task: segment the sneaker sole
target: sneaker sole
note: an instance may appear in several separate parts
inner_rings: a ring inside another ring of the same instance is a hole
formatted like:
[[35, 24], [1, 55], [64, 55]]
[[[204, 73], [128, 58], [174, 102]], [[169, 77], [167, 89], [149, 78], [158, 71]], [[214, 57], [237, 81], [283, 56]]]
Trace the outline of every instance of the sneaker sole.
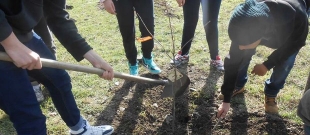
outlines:
[[145, 65], [143, 61], [142, 63], [143, 67], [144, 67], [153, 75], [157, 75], [161, 73], [161, 71], [157, 73], [155, 73], [149, 70], [146, 64]]

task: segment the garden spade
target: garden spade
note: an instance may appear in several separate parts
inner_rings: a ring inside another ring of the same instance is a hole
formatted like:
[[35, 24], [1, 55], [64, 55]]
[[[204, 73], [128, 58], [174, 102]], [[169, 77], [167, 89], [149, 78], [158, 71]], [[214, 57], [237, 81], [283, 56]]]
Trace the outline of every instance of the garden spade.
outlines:
[[[148, 78], [137, 76], [133, 76], [128, 74], [116, 72], [114, 72], [114, 77], [117, 78], [133, 81], [137, 82], [150, 83], [163, 85], [165, 86], [163, 92], [161, 96], [162, 98], [169, 97], [178, 97], [182, 95], [186, 90], [189, 85], [190, 81], [188, 77], [184, 74], [177, 72], [178, 73], [175, 81], [171, 81], [170, 79], [166, 80], [160, 80]], [[61, 69], [66, 70], [70, 70], [80, 72], [102, 75], [105, 71], [101, 69], [97, 68], [68, 63], [47, 59], [41, 58], [42, 66], [44, 67]], [[12, 61], [12, 59], [4, 52], [0, 52], [0, 60], [13, 62]]]

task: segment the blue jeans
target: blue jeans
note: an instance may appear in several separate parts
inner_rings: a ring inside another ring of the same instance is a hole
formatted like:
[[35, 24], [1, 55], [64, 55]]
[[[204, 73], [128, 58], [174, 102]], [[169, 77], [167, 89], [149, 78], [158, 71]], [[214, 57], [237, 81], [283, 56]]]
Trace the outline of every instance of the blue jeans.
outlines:
[[308, 126], [304, 124], [304, 134], [306, 135], [310, 135], [310, 126]]
[[[276, 97], [280, 90], [281, 89], [284, 87], [285, 81], [287, 77], [294, 65], [295, 59], [298, 52], [289, 57], [287, 60], [280, 65], [273, 68], [273, 72], [270, 78], [265, 81], [265, 85], [264, 92], [266, 96], [271, 97]], [[245, 60], [241, 65], [239, 69], [238, 76], [236, 84], [235, 89], [239, 89], [243, 88], [247, 81], [248, 77], [247, 72], [250, 62], [250, 60]], [[253, 55], [254, 53], [252, 52], [247, 55]]]
[[[69, 76], [67, 72], [63, 70], [51, 68], [46, 68], [44, 67], [40, 70], [27, 70], [20, 68], [16, 67], [13, 63], [9, 62], [0, 61], [0, 108], [7, 114], [8, 114], [16, 130], [19, 135], [42, 135], [46, 134], [46, 125], [45, 123], [46, 119], [42, 112], [38, 103], [32, 86], [28, 78], [28, 75], [35, 79], [42, 84], [48, 89], [53, 102], [57, 110], [66, 124], [70, 127], [74, 127], [81, 122], [81, 117], [71, 90], [71, 81]], [[55, 59], [55, 57], [46, 46], [38, 35], [34, 34], [33, 38], [28, 42], [24, 44], [29, 48], [39, 54], [41, 58]]]
[[191, 43], [193, 38], [194, 38], [195, 32], [199, 17], [199, 12], [200, 2], [202, 6], [203, 18], [203, 22], [204, 28], [206, 35], [206, 39], [208, 43], [210, 54], [211, 59], [215, 60], [217, 55], [218, 55], [218, 17], [220, 9], [221, 1], [222, 0], [189, 0], [187, 1], [186, 1], [183, 7], [184, 20], [183, 31], [181, 47], [182, 47], [182, 55], [189, 54], [189, 51], [191, 47]]

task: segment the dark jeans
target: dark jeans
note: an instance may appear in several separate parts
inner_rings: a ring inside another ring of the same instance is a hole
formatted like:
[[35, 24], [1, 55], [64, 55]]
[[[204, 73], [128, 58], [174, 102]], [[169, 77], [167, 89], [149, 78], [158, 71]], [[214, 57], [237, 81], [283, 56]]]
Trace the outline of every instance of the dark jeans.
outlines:
[[215, 60], [217, 55], [218, 55], [218, 20], [219, 11], [220, 11], [221, 0], [188, 0], [183, 7], [184, 21], [182, 40], [181, 46], [182, 48], [182, 55], [187, 54], [189, 54], [190, 47], [195, 34], [195, 31], [199, 17], [199, 12], [200, 2], [201, 2], [203, 14], [203, 22], [204, 28], [206, 35], [206, 39], [208, 43], [210, 54], [211, 59]]
[[[280, 65], [273, 68], [273, 71], [271, 76], [270, 79], [266, 80], [265, 83], [264, 93], [268, 96], [271, 97], [276, 97], [280, 90], [281, 89], [284, 87], [285, 81], [287, 77], [294, 65], [295, 59], [298, 52], [288, 58], [288, 60], [287, 60]], [[250, 62], [249, 59], [247, 62], [243, 62], [240, 67], [236, 84], [236, 89], [239, 89], [243, 87], [247, 81], [248, 77], [247, 72]], [[252, 53], [248, 55], [252, 55], [255, 53]]]
[[[63, 70], [51, 68], [46, 68], [44, 67], [40, 70], [26, 70], [16, 67], [13, 63], [9, 62], [0, 61], [0, 108], [7, 114], [8, 114], [16, 130], [19, 135], [42, 135], [46, 134], [46, 127], [45, 123], [46, 119], [40, 110], [40, 106], [37, 100], [31, 84], [28, 78], [28, 75], [35, 79], [39, 82], [46, 86], [49, 91], [50, 95], [55, 106], [62, 118], [69, 127], [76, 126], [80, 121], [80, 113], [75, 102], [71, 89], [72, 87], [70, 78], [67, 72]], [[34, 34], [34, 36], [29, 42], [25, 43], [26, 46], [40, 55], [41, 58], [55, 59], [55, 57], [45, 45], [40, 37]]]
[[[125, 49], [126, 56], [128, 60], [131, 65], [136, 64], [137, 58], [137, 49], [135, 45], [135, 27], [134, 22], [135, 18], [134, 11], [141, 17], [141, 19], [137, 16], [139, 20], [139, 28], [141, 33], [141, 37], [151, 36], [151, 34], [154, 35], [154, 17], [153, 4], [153, 0], [113, 0], [115, 7], [120, 31], [122, 36], [124, 49]], [[151, 53], [153, 49], [154, 45], [154, 40], [152, 39], [141, 43], [143, 44], [142, 45], [141, 49], [143, 54], [143, 57], [148, 58], [152, 58]], [[146, 26], [143, 25], [145, 24]]]
[[310, 135], [310, 126], [308, 126], [304, 124], [304, 134], [306, 135]]

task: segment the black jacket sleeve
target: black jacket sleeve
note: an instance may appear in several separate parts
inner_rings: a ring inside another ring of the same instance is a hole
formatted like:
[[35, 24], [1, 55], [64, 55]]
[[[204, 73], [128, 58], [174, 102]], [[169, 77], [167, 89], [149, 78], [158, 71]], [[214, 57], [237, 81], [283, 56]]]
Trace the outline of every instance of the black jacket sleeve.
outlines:
[[232, 43], [230, 48], [229, 55], [225, 57], [224, 64], [225, 71], [224, 76], [224, 80], [223, 84], [221, 88], [221, 92], [224, 96], [224, 98], [223, 102], [229, 103], [231, 99], [231, 96], [235, 87], [235, 86], [240, 68], [244, 65], [242, 64], [249, 64], [251, 60], [253, 54], [255, 54], [255, 49], [245, 50], [240, 50], [238, 45]]
[[12, 29], [8, 22], [7, 21], [5, 17], [5, 16], [4, 12], [0, 9], [0, 32], [1, 30], [0, 35], [0, 42], [4, 40], [12, 33]]
[[43, 5], [44, 14], [47, 20], [48, 25], [51, 30], [56, 37], [60, 42], [67, 50], [77, 61], [81, 61], [83, 59], [83, 55], [87, 52], [92, 49], [85, 40], [86, 39], [82, 38], [77, 29], [76, 26], [73, 21], [69, 19], [69, 15], [65, 10], [65, 0], [44, 0]]

